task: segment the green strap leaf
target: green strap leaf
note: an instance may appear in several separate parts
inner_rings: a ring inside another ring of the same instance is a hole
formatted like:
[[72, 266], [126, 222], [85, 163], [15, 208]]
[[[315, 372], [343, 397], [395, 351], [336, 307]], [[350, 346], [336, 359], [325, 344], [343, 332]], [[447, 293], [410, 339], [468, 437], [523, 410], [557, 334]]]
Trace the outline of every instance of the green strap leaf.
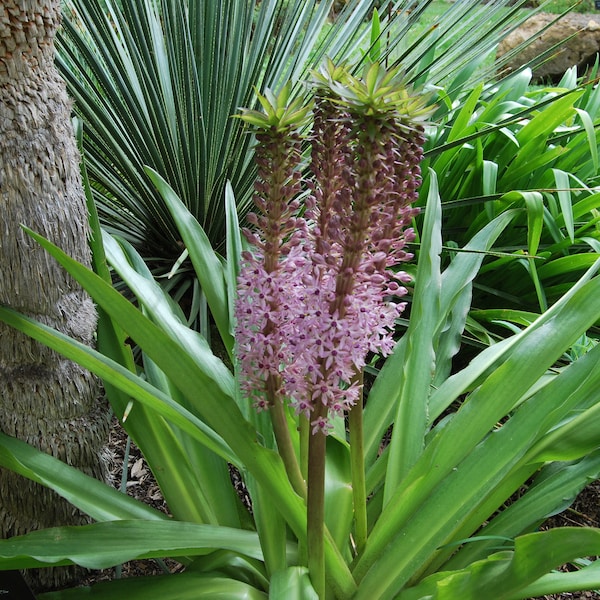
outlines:
[[283, 571], [279, 571], [273, 574], [270, 585], [269, 596], [269, 600], [318, 600], [318, 596], [311, 584], [308, 569], [301, 567], [291, 567]]
[[542, 195], [538, 192], [525, 192], [516, 192], [523, 197], [527, 211], [528, 229], [528, 252], [531, 257], [536, 256], [543, 228], [543, 200]]
[[418, 459], [423, 449], [427, 423], [427, 407], [431, 382], [435, 367], [435, 334], [440, 318], [440, 301], [441, 281], [440, 264], [441, 242], [441, 203], [438, 192], [436, 172], [430, 171], [431, 179], [415, 285], [414, 298], [411, 307], [411, 316], [409, 328], [406, 334], [407, 342], [403, 372], [403, 382], [396, 413], [385, 482], [384, 505], [388, 501], [402, 479]]
[[447, 144], [458, 139], [467, 133], [471, 133], [471, 129], [469, 128], [469, 124], [474, 115], [475, 109], [480, 98], [483, 88], [483, 84], [478, 84], [473, 90], [463, 104], [454, 122], [447, 139]]
[[39, 600], [112, 600], [125, 598], [129, 600], [148, 600], [148, 598], [160, 598], [160, 600], [267, 600], [267, 594], [244, 582], [220, 575], [191, 572], [186, 572], [180, 574], [158, 577], [136, 577], [100, 583], [90, 588], [76, 588], [43, 594], [38, 596]]
[[137, 559], [173, 556], [191, 556], [207, 554], [217, 549], [231, 550], [252, 558], [262, 560], [262, 553], [257, 533], [231, 528], [170, 520], [117, 520], [76, 527], [60, 527], [41, 530], [0, 541], [0, 570], [31, 568], [43, 566], [77, 564], [90, 569], [103, 569]]
[[571, 572], [566, 572], [556, 571], [541, 577], [538, 580], [521, 591], [522, 597], [525, 598], [541, 597], [551, 594], [556, 594], [564, 592], [580, 592], [586, 590], [596, 590], [600, 588], [600, 561], [596, 560], [589, 565], [579, 570]]
[[598, 171], [599, 162], [598, 157], [598, 148], [596, 138], [596, 132], [594, 122], [590, 114], [585, 110], [576, 107], [575, 109], [583, 124], [586, 133], [591, 156], [594, 172]]
[[554, 177], [562, 215], [571, 243], [574, 243], [575, 234], [574, 227], [573, 205], [571, 195], [569, 174], [559, 169], [552, 169]]
[[235, 320], [235, 301], [237, 293], [237, 282], [240, 266], [240, 259], [242, 251], [242, 240], [240, 232], [235, 196], [230, 182], [227, 182], [225, 190], [226, 226], [227, 233], [226, 238], [226, 243], [227, 259], [224, 268], [227, 287], [227, 295], [230, 329], [232, 337]]
[[[432, 600], [480, 600], [484, 598], [494, 598], [498, 600], [522, 600], [530, 597], [529, 586], [558, 566], [578, 558], [600, 553], [600, 529], [572, 527], [556, 529], [525, 535], [515, 539], [515, 552], [503, 552], [495, 554], [484, 560], [473, 564], [469, 568], [456, 572], [437, 573], [416, 587], [407, 590], [398, 596], [399, 600], [416, 600], [426, 597]], [[600, 574], [593, 572], [594, 581], [600, 581]]]
[[19, 440], [6, 435], [0, 432], [0, 465], [45, 486], [52, 488], [64, 498], [97, 521], [108, 521], [118, 519], [167, 519], [166, 515], [118, 491], [47, 454]]
[[231, 333], [226, 278], [223, 266], [212, 246], [208, 237], [200, 225], [167, 182], [155, 171], [148, 167], [146, 172], [157, 188], [172, 214], [195, 269], [199, 281], [224, 344], [231, 358], [232, 357], [234, 341]]
[[575, 460], [595, 450], [600, 447], [600, 404], [596, 404], [552, 431], [531, 451], [531, 462], [560, 461]]

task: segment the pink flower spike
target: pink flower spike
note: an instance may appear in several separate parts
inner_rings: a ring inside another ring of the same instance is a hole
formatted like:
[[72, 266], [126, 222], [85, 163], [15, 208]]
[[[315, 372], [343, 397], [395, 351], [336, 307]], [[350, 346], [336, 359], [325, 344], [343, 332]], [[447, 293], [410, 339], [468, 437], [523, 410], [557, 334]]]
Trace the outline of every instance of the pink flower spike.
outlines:
[[[411, 206], [417, 198], [423, 142], [422, 113], [416, 112], [412, 123], [412, 104], [402, 104], [400, 96], [386, 94], [367, 108], [355, 96], [343, 94], [347, 82], [334, 87], [326, 77], [315, 91], [309, 170], [300, 168], [303, 146], [295, 125], [273, 124], [279, 112], [268, 113], [260, 120], [253, 111], [251, 123], [258, 126], [256, 157], [259, 178], [255, 187], [255, 213], [247, 219], [252, 231], [244, 232], [252, 248], [243, 254], [236, 309], [236, 341], [242, 388], [258, 410], [266, 410], [277, 401], [286, 401], [297, 413], [307, 416], [313, 432], [327, 434], [331, 427], [323, 413], [339, 417], [359, 400], [360, 386], [355, 384], [355, 375], [363, 369], [370, 351], [389, 356], [394, 347], [394, 329], [405, 304], [397, 302], [413, 279], [397, 267], [411, 257], [406, 247], [416, 238], [410, 224], [418, 211]], [[306, 180], [301, 173], [312, 173]]]

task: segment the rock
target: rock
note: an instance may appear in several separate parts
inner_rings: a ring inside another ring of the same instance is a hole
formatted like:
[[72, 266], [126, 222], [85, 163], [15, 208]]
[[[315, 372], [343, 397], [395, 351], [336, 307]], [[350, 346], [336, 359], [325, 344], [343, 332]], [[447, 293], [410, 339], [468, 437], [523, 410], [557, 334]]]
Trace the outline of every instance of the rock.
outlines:
[[[568, 68], [577, 65], [579, 74], [583, 74], [584, 70], [595, 61], [600, 48], [600, 14], [591, 14], [571, 13], [564, 16], [542, 33], [539, 38], [510, 58], [505, 67], [508, 71], [514, 71], [546, 52], [556, 45], [567, 40], [563, 45], [550, 51], [549, 56], [542, 62], [533, 68], [533, 80], [558, 82]], [[497, 57], [505, 56], [532, 36], [549, 25], [558, 15], [540, 12], [531, 17], [522, 25], [507, 36], [500, 44], [497, 51]]]

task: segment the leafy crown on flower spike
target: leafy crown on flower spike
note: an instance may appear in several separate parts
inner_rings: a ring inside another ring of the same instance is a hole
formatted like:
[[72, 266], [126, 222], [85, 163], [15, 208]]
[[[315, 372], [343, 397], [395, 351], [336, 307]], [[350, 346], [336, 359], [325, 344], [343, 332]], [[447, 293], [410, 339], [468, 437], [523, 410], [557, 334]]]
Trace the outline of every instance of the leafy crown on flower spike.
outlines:
[[312, 86], [317, 92], [321, 90], [325, 91], [330, 90], [334, 82], [342, 85], [350, 78], [350, 74], [346, 66], [347, 65], [336, 65], [330, 58], [326, 58], [326, 60], [318, 70], [313, 70], [311, 73], [312, 76], [311, 81]]
[[378, 63], [374, 63], [366, 65], [360, 78], [353, 75], [342, 67], [336, 67], [327, 61], [325, 68], [312, 75], [317, 85], [328, 85], [331, 91], [333, 101], [348, 109], [356, 116], [376, 116], [382, 118], [394, 118], [400, 126], [411, 126], [423, 123], [432, 112], [426, 95], [416, 94], [403, 82], [403, 73], [399, 67], [388, 69]]
[[263, 95], [256, 91], [257, 97], [262, 107], [264, 112], [256, 110], [241, 108], [241, 114], [235, 116], [260, 129], [266, 130], [271, 129], [281, 133], [294, 130], [307, 123], [311, 107], [302, 97], [295, 98], [290, 103], [291, 82], [287, 82], [276, 95], [272, 90], [267, 89]]

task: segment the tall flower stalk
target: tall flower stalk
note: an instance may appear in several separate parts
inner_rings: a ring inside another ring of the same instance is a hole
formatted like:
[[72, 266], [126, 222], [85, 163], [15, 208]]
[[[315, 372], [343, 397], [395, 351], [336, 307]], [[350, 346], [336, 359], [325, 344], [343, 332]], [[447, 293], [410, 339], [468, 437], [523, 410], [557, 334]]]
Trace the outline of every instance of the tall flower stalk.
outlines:
[[258, 168], [254, 200], [257, 211], [248, 216], [249, 222], [255, 225], [255, 231], [244, 230], [254, 250], [245, 254], [240, 280], [237, 317], [239, 334], [238, 357], [246, 376], [241, 383], [243, 388], [259, 410], [270, 409], [277, 446], [294, 489], [301, 495], [305, 496], [305, 483], [292, 445], [285, 412], [282, 368], [288, 360], [290, 341], [289, 333], [290, 317], [297, 285], [290, 270], [296, 257], [301, 261], [299, 244], [305, 236], [305, 220], [296, 216], [299, 210], [300, 176], [299, 165], [301, 157], [300, 139], [295, 130], [304, 120], [309, 110], [298, 101], [288, 106], [290, 86], [288, 84], [276, 98], [271, 92], [259, 97], [266, 113], [251, 111], [244, 112], [245, 120], [259, 127], [256, 137], [258, 144], [255, 156]]
[[[376, 63], [370, 66], [359, 80], [344, 69], [329, 63], [314, 77], [315, 95], [309, 168], [302, 170], [299, 132], [306, 123], [308, 108], [297, 103], [287, 107], [287, 87], [277, 97], [269, 92], [260, 100], [266, 112], [243, 111], [241, 117], [258, 128], [256, 153], [259, 170], [255, 199], [256, 213], [250, 218], [256, 229], [245, 233], [253, 248], [245, 254], [238, 285], [237, 322], [238, 357], [244, 378], [243, 389], [259, 410], [270, 410], [278, 447], [294, 489], [302, 493], [306, 476], [308, 566], [314, 588], [321, 598], [325, 593], [324, 536], [324, 512], [326, 440], [334, 419], [349, 414], [349, 436], [355, 451], [351, 451], [355, 522], [354, 547], [359, 554], [365, 546], [367, 533], [365, 480], [362, 446], [362, 371], [369, 353], [389, 354], [394, 347], [394, 324], [406, 305], [397, 299], [406, 294], [407, 274], [391, 269], [412, 257], [404, 248], [415, 236], [410, 224], [416, 210], [411, 207], [420, 179], [423, 101], [408, 94], [397, 72], [388, 72]], [[301, 435], [300, 463], [296, 458], [287, 425], [287, 404], [297, 414]]]

